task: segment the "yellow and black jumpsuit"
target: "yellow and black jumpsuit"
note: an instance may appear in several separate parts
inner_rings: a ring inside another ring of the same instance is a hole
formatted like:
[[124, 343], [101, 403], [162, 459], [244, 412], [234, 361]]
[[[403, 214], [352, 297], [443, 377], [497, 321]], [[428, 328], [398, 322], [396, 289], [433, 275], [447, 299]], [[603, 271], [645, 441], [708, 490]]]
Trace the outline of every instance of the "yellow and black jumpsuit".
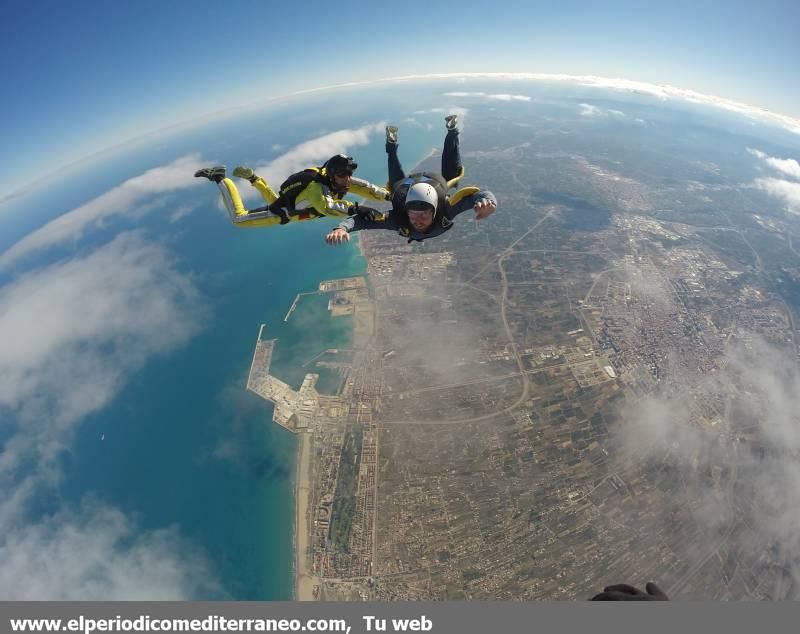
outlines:
[[[226, 177], [218, 183], [225, 206], [233, 223], [237, 226], [248, 227], [260, 227], [281, 224], [281, 216], [268, 208], [283, 196], [279, 203], [291, 222], [309, 220], [325, 216], [337, 218], [346, 217], [352, 213], [355, 203], [343, 198], [345, 194], [333, 191], [327, 184], [325, 167], [306, 170], [316, 172], [316, 177], [308, 183], [294, 183], [294, 191], [287, 192], [286, 183], [279, 195], [262, 177], [251, 178], [251, 183], [261, 194], [269, 205], [248, 211], [244, 206], [237, 188], [233, 181]], [[347, 193], [376, 201], [387, 201], [390, 197], [390, 191], [364, 180], [353, 177]], [[281, 204], [288, 201], [287, 207]]]

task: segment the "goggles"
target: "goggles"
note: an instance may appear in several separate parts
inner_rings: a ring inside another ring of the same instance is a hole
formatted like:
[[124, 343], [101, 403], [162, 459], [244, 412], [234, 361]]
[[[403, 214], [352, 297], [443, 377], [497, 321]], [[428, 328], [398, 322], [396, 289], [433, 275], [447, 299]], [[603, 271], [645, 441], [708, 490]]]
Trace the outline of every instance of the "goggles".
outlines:
[[406, 205], [406, 211], [409, 215], [422, 216], [428, 214], [432, 214], [434, 211], [433, 207], [430, 205], [421, 201], [414, 201]]

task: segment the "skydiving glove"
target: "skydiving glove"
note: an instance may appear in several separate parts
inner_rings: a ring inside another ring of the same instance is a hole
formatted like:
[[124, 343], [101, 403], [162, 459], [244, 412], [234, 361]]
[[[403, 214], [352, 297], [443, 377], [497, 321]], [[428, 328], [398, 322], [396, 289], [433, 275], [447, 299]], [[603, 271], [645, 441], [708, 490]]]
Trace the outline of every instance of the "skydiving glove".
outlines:
[[348, 215], [352, 216], [356, 215], [369, 221], [382, 220], [384, 215], [376, 209], [366, 206], [360, 206], [357, 201], [349, 210]]
[[619, 584], [605, 587], [602, 593], [600, 593], [591, 598], [591, 601], [669, 601], [668, 597], [654, 582], [648, 582], [645, 587], [646, 593], [628, 584]]

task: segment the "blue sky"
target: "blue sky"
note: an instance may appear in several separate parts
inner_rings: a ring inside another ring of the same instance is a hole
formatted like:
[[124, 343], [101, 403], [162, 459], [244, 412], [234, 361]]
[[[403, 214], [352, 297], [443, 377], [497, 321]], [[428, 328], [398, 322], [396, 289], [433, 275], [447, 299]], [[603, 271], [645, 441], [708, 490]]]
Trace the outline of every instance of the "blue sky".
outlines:
[[0, 160], [6, 169], [0, 181], [6, 192], [28, 185], [38, 175], [144, 133], [272, 95], [348, 81], [431, 72], [504, 71], [601, 75], [674, 85], [759, 106], [800, 118], [800, 72], [796, 66], [800, 45], [796, 36], [800, 7], [797, 2], [746, 2], [592, 3], [567, 0], [526, 5], [499, 0], [483, 7], [448, 1], [431, 3], [412, 0], [390, 6], [350, 1], [289, 3], [245, 2], [230, 4], [200, 0], [189, 2], [85, 2], [70, 5], [52, 2], [20, 3], [0, 23], [6, 93], [0, 121]]

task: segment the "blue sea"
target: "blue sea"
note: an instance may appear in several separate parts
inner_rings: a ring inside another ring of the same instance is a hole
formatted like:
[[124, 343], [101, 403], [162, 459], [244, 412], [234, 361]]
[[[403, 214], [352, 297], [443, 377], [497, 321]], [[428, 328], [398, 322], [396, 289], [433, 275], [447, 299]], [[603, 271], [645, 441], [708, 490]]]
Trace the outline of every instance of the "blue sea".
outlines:
[[[296, 387], [306, 372], [319, 369], [303, 365], [327, 347], [348, 347], [351, 337], [351, 318], [328, 316], [326, 296], [304, 296], [288, 323], [282, 321], [296, 294], [316, 290], [320, 280], [363, 274], [366, 266], [355, 243], [335, 249], [324, 244], [322, 237], [336, 222], [323, 220], [281, 227], [244, 230], [232, 226], [217, 206], [218, 191], [210, 184], [177, 193], [163, 212], [102, 229], [71, 249], [91, 249], [120, 231], [135, 228], [167, 247], [180, 270], [191, 273], [208, 309], [202, 331], [179, 350], [151, 360], [129, 382], [108, 407], [84, 421], [71, 451], [64, 457], [60, 496], [67, 504], [77, 504], [88, 494], [129, 513], [142, 531], [177, 526], [182, 535], [205, 552], [226, 598], [245, 600], [287, 600], [293, 596], [294, 492], [296, 437], [271, 423], [272, 406], [244, 389], [260, 324], [265, 323], [264, 338], [276, 338], [272, 372]], [[381, 111], [378, 103], [336, 108], [327, 102], [324, 119], [318, 103], [279, 112], [255, 112], [238, 119], [173, 134], [93, 159], [50, 180], [49, 185], [21, 197], [2, 213], [0, 251], [49, 220], [80, 205], [148, 169], [168, 163], [187, 153], [198, 153], [211, 162], [252, 163], [273, 158], [272, 143], [287, 148], [329, 131], [362, 125], [402, 113]], [[420, 126], [403, 132], [401, 155], [409, 168], [441, 142], [443, 127], [437, 114], [429, 119], [439, 122], [432, 131]], [[383, 184], [387, 178], [382, 134], [374, 134], [369, 145], [350, 148], [362, 166], [358, 175]], [[174, 225], [168, 222], [170, 207], [200, 201], [201, 207]], [[321, 388], [330, 391], [338, 386], [337, 376], [322, 376]], [[40, 258], [36, 267], [66, 255], [63, 251]]]

